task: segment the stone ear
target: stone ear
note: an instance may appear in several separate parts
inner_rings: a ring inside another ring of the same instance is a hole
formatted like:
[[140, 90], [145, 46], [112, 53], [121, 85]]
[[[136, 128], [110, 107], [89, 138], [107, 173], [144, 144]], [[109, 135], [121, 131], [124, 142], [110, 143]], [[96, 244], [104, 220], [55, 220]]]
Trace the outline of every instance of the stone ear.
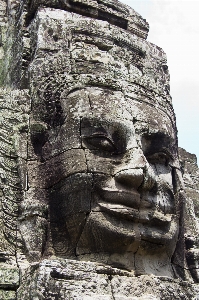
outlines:
[[36, 155], [41, 156], [42, 154], [42, 148], [47, 141], [48, 140], [48, 136], [47, 129], [45, 125], [41, 123], [35, 123], [30, 125], [30, 129], [31, 141]]

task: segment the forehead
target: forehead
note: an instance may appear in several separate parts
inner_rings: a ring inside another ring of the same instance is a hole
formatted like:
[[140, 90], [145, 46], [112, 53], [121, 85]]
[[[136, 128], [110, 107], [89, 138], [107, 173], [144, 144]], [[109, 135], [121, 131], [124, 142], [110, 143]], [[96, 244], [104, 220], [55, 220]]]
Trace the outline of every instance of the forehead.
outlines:
[[38, 110], [45, 110], [44, 103], [54, 108], [54, 102], [60, 101], [65, 111], [71, 118], [88, 114], [103, 119], [116, 120], [122, 123], [129, 124], [134, 123], [137, 132], [146, 132], [150, 134], [162, 132], [169, 136], [175, 137], [175, 120], [172, 110], [170, 97], [167, 89], [169, 76], [165, 71], [165, 56], [161, 49], [136, 36], [103, 21], [91, 19], [67, 12], [47, 8], [39, 10], [30, 28], [34, 55], [29, 69], [31, 85], [34, 93], [38, 91], [39, 95], [35, 101]]
[[125, 125], [130, 128], [134, 125], [137, 133], [142, 133], [150, 134], [161, 133], [174, 138], [175, 136], [175, 129], [171, 119], [160, 107], [157, 108], [145, 102], [140, 102], [134, 99], [127, 98], [122, 91], [115, 91], [98, 87], [84, 87], [86, 88], [73, 91], [68, 94], [63, 92], [60, 98], [61, 104], [67, 117], [73, 119], [87, 117], [111, 123], [120, 123]]
[[30, 32], [32, 51], [34, 55], [32, 63], [30, 68], [31, 72], [30, 76], [40, 85], [45, 78], [48, 72], [57, 76], [57, 84], [65, 75], [65, 81], [69, 86], [71, 82], [78, 85], [81, 82], [87, 83], [94, 81], [107, 86], [111, 85], [120, 89], [125, 87], [127, 81], [145, 86], [149, 89], [154, 90], [158, 93], [165, 92], [165, 87], [164, 83], [169, 79], [165, 73], [165, 66], [166, 58], [164, 53], [161, 49], [150, 43], [128, 32], [106, 22], [85, 17], [60, 10], [46, 9], [40, 9], [33, 21], [30, 27]]

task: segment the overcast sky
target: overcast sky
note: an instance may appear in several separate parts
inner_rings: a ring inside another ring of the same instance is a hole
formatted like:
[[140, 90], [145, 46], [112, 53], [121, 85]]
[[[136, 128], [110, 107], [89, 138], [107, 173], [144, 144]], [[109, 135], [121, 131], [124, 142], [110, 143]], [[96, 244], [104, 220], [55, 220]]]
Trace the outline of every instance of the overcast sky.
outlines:
[[129, 5], [140, 14], [148, 21], [150, 28], [148, 38], [149, 41], [161, 47], [167, 53], [168, 65], [171, 77], [171, 94], [176, 115], [177, 121], [179, 146], [187, 150], [188, 152], [196, 154], [199, 162], [199, 74], [199, 23], [198, 19], [199, 9], [199, 0], [122, 0], [121, 2]]

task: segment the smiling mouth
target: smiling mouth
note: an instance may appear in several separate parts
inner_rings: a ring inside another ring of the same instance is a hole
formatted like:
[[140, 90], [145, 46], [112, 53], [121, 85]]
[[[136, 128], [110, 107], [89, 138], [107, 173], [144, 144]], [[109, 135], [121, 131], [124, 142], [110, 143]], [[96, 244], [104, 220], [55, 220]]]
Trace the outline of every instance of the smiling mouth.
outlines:
[[100, 191], [99, 192], [101, 197], [104, 201], [104, 202], [109, 204], [118, 205], [122, 208], [125, 208], [134, 209], [138, 210], [140, 206], [140, 195], [137, 191], [131, 190], [132, 191], [124, 190], [107, 188]]
[[132, 191], [116, 189], [106, 188], [99, 191], [101, 198], [98, 202], [98, 206], [101, 212], [107, 213], [109, 215], [114, 216], [115, 219], [121, 220], [125, 220], [153, 227], [154, 226], [159, 228], [164, 227], [164, 228], [170, 226], [172, 219], [172, 214], [164, 214], [164, 212], [156, 208], [154, 204], [147, 207], [143, 204], [141, 200], [140, 195], [136, 190], [130, 190]]
[[172, 220], [172, 216], [167, 214], [168, 215], [164, 215], [163, 213], [156, 210], [148, 209], [142, 209], [140, 210], [125, 206], [121, 204], [117, 204], [104, 202], [99, 202], [98, 205], [101, 211], [113, 216], [117, 219], [122, 220], [127, 220], [132, 221], [135, 223], [146, 224], [152, 226], [165, 227], [169, 226]]

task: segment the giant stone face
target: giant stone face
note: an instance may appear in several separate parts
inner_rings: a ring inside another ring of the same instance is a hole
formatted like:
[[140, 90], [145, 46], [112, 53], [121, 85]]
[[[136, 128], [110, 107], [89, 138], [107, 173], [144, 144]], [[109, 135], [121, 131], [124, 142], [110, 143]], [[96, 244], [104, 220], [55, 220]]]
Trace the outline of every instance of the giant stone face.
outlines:
[[[53, 256], [86, 261], [95, 261], [131, 271], [137, 274], [148, 274], [173, 276], [172, 261], [179, 235], [179, 209], [177, 176], [178, 172], [175, 119], [168, 90], [168, 73], [165, 63], [164, 53], [157, 47], [125, 31], [107, 23], [55, 9], [46, 8], [39, 10], [30, 27], [32, 51], [32, 61], [28, 69], [31, 94], [32, 108], [28, 138], [28, 155], [27, 162], [21, 164], [21, 174], [27, 173], [27, 192], [21, 207], [21, 216], [20, 231], [23, 238], [26, 256], [30, 261]], [[30, 199], [34, 199], [34, 205], [30, 204]]]
[[[169, 262], [174, 251], [178, 233], [178, 221], [176, 215], [175, 193], [173, 184], [172, 165], [175, 153], [172, 147], [174, 135], [170, 121], [164, 114], [157, 117], [157, 112], [153, 111], [148, 107], [144, 110], [138, 102], [125, 99], [122, 93], [97, 87], [87, 87], [83, 89], [74, 91], [60, 98], [64, 114], [70, 121], [67, 126], [67, 132], [72, 131], [74, 136], [81, 141], [81, 148], [73, 150], [68, 158], [72, 165], [76, 163], [72, 171], [64, 170], [60, 172], [53, 167], [55, 173], [50, 184], [50, 209], [52, 240], [56, 255], [75, 255], [79, 258], [92, 260], [93, 257], [109, 264], [118, 264], [129, 269], [139, 268], [139, 272], [146, 272], [145, 267], [138, 264], [148, 256], [153, 272], [165, 272], [165, 265]], [[161, 265], [158, 270], [153, 270], [154, 259]], [[63, 152], [65, 146], [61, 141], [59, 151]], [[74, 122], [80, 124], [78, 129], [71, 126]], [[166, 125], [162, 128], [159, 124], [166, 121]], [[77, 159], [82, 151], [81, 160]]]
[[[199, 258], [198, 225], [191, 199], [194, 186], [197, 182], [197, 168], [189, 161], [178, 162], [177, 131], [169, 88], [169, 75], [166, 57], [162, 49], [146, 40], [149, 27], [147, 22], [131, 8], [116, 0], [12, 0], [8, 1], [0, 0], [4, 14], [0, 13], [0, 30], [2, 37], [0, 48], [0, 124], [1, 128], [0, 143], [0, 299], [71, 299], [86, 300], [197, 299], [198, 290], [193, 281], [198, 282], [198, 262]], [[189, 192], [186, 197], [182, 177], [183, 170]]]

